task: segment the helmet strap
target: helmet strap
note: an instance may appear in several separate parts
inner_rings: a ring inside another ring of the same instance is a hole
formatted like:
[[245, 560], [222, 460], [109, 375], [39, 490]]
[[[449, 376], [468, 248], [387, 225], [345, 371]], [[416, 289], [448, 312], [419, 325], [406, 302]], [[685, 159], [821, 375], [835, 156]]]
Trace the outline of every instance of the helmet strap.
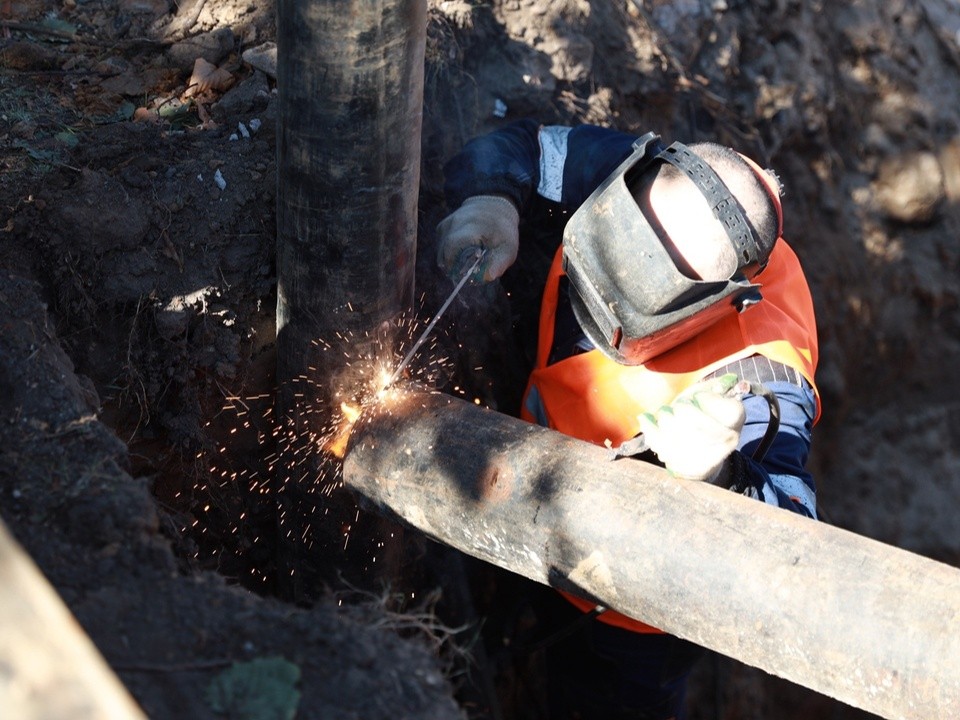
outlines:
[[749, 277], [759, 271], [764, 265], [761, 259], [759, 242], [739, 203], [712, 168], [682, 143], [674, 142], [658, 154], [656, 158], [675, 166], [691, 180], [708, 202], [714, 215], [722, 225], [735, 250], [738, 264], [738, 271]]

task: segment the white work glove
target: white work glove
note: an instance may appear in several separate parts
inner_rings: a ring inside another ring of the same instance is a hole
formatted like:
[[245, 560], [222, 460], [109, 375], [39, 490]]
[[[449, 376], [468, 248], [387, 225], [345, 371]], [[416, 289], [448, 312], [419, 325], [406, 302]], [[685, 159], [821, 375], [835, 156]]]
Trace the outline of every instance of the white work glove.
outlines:
[[670, 472], [677, 477], [714, 483], [718, 481], [725, 460], [737, 448], [746, 413], [741, 399], [742, 389], [735, 374], [728, 374], [695, 384], [686, 390], [670, 404], [662, 407], [655, 413], [639, 415], [641, 430], [650, 449], [654, 451]]
[[483, 281], [489, 282], [501, 276], [516, 260], [519, 244], [519, 213], [513, 202], [503, 196], [489, 195], [471, 196], [456, 210], [438, 224], [438, 264], [452, 277], [457, 278], [476, 254], [468, 250], [487, 248], [487, 254], [481, 269]]

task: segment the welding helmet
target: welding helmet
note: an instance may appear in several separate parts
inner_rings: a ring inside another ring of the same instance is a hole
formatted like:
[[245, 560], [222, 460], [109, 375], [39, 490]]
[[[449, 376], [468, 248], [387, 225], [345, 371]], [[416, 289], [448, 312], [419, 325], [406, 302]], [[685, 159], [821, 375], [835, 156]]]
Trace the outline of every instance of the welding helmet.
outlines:
[[[749, 282], [766, 264], [755, 231], [735, 198], [708, 164], [679, 142], [666, 147], [655, 133], [648, 133], [634, 142], [632, 154], [598, 187], [569, 220], [563, 235], [563, 267], [569, 281], [571, 303], [579, 325], [598, 350], [621, 364], [639, 365], [699, 333], [733, 310], [743, 311], [761, 300], [760, 285]], [[734, 248], [739, 265], [736, 271], [728, 280], [706, 281], [691, 279], [679, 269], [655, 228], [644, 214], [631, 191], [639, 176], [662, 162], [678, 167], [705, 197]], [[770, 191], [768, 181], [758, 177], [772, 198], [780, 216], [779, 200]], [[748, 163], [755, 173], [763, 172], [752, 163]]]

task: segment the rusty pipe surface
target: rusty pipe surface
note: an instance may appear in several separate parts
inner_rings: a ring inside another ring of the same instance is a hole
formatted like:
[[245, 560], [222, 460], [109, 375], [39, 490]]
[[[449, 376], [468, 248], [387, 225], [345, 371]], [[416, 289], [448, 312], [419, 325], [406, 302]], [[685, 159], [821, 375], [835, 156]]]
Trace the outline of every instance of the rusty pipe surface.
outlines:
[[708, 485], [674, 479], [660, 468], [634, 460], [609, 461], [607, 450], [446, 395], [398, 388], [387, 401], [366, 411], [354, 431], [344, 465], [344, 482], [382, 509], [444, 544], [538, 582], [591, 597], [602, 604], [755, 667], [886, 718], [960, 718], [960, 569]]
[[[278, 522], [277, 580], [280, 596], [299, 602], [317, 594], [319, 588], [334, 578], [320, 567], [335, 561], [347, 582], [379, 584], [374, 575], [390, 576], [399, 562], [399, 538], [392, 527], [369, 528], [368, 523], [382, 523], [382, 517], [359, 517], [349, 493], [310, 495], [301, 483], [288, 481], [292, 475], [323, 474], [321, 453], [310, 453], [314, 435], [323, 435], [337, 418], [337, 407], [361, 381], [363, 369], [397, 345], [398, 318], [414, 304], [427, 13], [427, 0], [308, 2], [297, 0], [277, 0], [276, 9], [278, 112], [277, 120], [276, 371], [277, 378], [276, 415], [290, 441], [280, 443], [275, 479]], [[374, 555], [381, 557], [376, 569], [351, 578], [348, 568], [364, 568]], [[357, 539], [347, 549], [338, 528], [351, 523]], [[308, 557], [305, 548], [311, 545], [324, 550]]]

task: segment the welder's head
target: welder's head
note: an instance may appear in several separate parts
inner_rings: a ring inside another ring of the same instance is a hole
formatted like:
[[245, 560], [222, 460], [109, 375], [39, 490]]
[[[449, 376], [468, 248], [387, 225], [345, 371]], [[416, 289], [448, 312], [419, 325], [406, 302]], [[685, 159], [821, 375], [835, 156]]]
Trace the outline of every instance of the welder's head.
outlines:
[[578, 320], [591, 341], [608, 356], [624, 364], [641, 364], [692, 337], [728, 313], [742, 311], [760, 300], [759, 285], [750, 282], [763, 268], [783, 228], [777, 177], [729, 148], [710, 143], [687, 146], [675, 143], [666, 148], [652, 132], [636, 141], [633, 152], [571, 218], [564, 235], [564, 267], [570, 280], [571, 301]]

